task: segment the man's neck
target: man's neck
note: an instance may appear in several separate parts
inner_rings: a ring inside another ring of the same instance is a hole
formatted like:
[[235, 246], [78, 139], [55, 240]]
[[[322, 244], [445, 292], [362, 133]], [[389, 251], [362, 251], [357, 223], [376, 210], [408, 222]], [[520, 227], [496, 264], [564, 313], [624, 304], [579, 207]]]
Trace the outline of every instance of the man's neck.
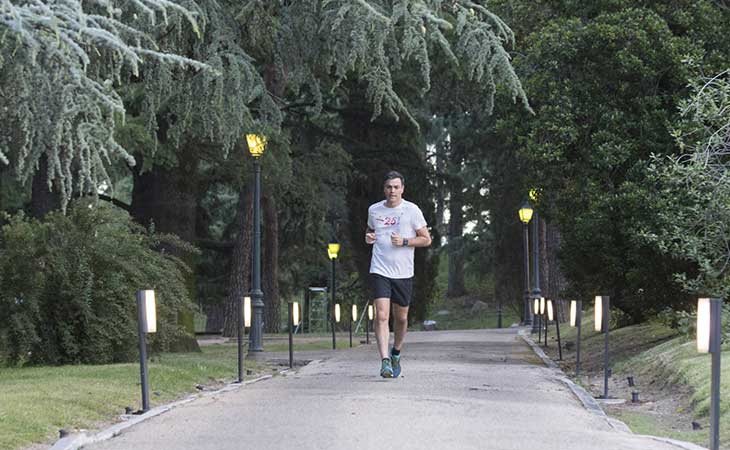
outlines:
[[385, 205], [386, 207], [393, 208], [397, 207], [401, 205], [403, 201], [402, 197], [401, 199], [398, 200], [397, 203], [392, 203], [388, 200], [386, 198]]

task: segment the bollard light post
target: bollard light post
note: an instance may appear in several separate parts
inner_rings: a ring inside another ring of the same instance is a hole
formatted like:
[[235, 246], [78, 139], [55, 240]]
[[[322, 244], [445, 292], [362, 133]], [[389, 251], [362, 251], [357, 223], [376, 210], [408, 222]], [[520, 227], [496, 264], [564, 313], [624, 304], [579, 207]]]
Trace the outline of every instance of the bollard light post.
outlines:
[[523, 224], [523, 247], [525, 274], [524, 285], [524, 308], [523, 321], [524, 325], [532, 325], [533, 321], [533, 314], [531, 314], [530, 306], [530, 282], [529, 259], [529, 231], [528, 226], [533, 214], [533, 210], [528, 200], [525, 200], [519, 210], [519, 216], [520, 220]]
[[544, 329], [544, 337], [543, 346], [548, 348], [547, 336], [548, 326], [548, 322], [546, 304], [546, 300], [544, 297], [540, 297], [540, 307], [541, 325], [545, 325], [540, 328]]
[[237, 323], [238, 327], [237, 334], [237, 345], [238, 367], [238, 375], [237, 382], [242, 384], [244, 377], [244, 369], [245, 353], [243, 349], [245, 331], [247, 327], [251, 327], [251, 296], [244, 296], [238, 304], [238, 314]]
[[580, 371], [580, 362], [581, 340], [581, 336], [582, 308], [582, 301], [576, 301], [571, 301], [570, 314], [570, 327], [577, 327], [576, 354], [576, 367], [575, 374], [578, 378]]
[[370, 344], [370, 338], [369, 336], [370, 328], [374, 315], [374, 305], [369, 301], [367, 308], [366, 334], [366, 344]]
[[334, 307], [335, 309], [336, 279], [336, 261], [340, 248], [340, 244], [334, 242], [328, 244], [327, 250], [329, 259], [331, 260], [331, 268], [332, 274], [331, 281], [332, 285], [330, 306], [329, 311], [332, 333], [332, 349], [336, 350], [335, 319], [335, 314]]
[[534, 314], [533, 329], [537, 326], [538, 334], [538, 343], [542, 343], [542, 331], [541, 324], [540, 307], [539, 309], [540, 302], [540, 298], [533, 298], [533, 308]]
[[604, 392], [601, 398], [608, 399], [608, 393], [609, 363], [609, 339], [610, 317], [610, 300], [609, 296], [595, 296], [594, 313], [595, 331], [604, 333]]
[[722, 306], [723, 300], [719, 298], [700, 298], [698, 302], [697, 321], [697, 348], [700, 353], [711, 353], [711, 393], [710, 416], [710, 443], [709, 450], [719, 450], [720, 391], [721, 352], [722, 330]]
[[293, 331], [294, 327], [299, 325], [299, 306], [298, 302], [289, 302], [288, 307], [288, 312], [289, 324], [288, 328], [289, 332], [289, 367], [293, 369]]
[[354, 347], [353, 346], [352, 334], [353, 330], [353, 324], [357, 319], [357, 305], [353, 302], [351, 309], [350, 321], [349, 326], [349, 338], [350, 348]]
[[558, 309], [559, 301], [552, 302], [554, 301], [548, 299], [548, 315], [549, 321], [554, 321], [556, 328], [556, 333], [558, 349], [559, 356], [558, 360], [562, 362], [562, 350], [560, 333], [559, 320], [559, 314]]
[[267, 140], [265, 136], [257, 134], [246, 134], [246, 138], [250, 153], [254, 159], [254, 197], [253, 220], [254, 227], [253, 252], [252, 277], [253, 323], [249, 338], [249, 352], [263, 352], [263, 312], [264, 308], [263, 295], [261, 288], [261, 210], [260, 202], [261, 192], [261, 168], [260, 159], [266, 148]]
[[136, 293], [136, 300], [138, 311], [139, 348], [140, 360], [140, 369], [142, 400], [142, 411], [146, 412], [150, 409], [149, 400], [148, 370], [147, 361], [147, 345], [146, 338], [147, 334], [156, 332], [156, 303], [154, 290], [141, 290]]

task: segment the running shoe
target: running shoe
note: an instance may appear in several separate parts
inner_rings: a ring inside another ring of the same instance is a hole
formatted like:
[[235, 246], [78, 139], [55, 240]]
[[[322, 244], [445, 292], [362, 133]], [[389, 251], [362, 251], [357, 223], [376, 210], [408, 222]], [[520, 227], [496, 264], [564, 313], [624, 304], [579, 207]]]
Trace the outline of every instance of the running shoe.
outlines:
[[391, 360], [391, 364], [394, 378], [398, 378], [400, 376], [401, 372], [400, 355], [395, 355], [391, 354], [390, 356]]
[[382, 360], [380, 373], [381, 377], [386, 378], [393, 378], [393, 368], [391, 364], [391, 360], [389, 358], [385, 358]]

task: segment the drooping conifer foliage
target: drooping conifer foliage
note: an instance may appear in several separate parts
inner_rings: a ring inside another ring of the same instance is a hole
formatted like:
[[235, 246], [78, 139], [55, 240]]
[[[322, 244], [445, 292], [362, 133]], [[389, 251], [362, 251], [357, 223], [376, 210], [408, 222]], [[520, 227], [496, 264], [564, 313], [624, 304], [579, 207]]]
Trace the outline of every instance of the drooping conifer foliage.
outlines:
[[164, 0], [145, 0], [130, 2], [100, 0], [18, 1], [3, 0], [0, 4], [0, 104], [4, 118], [0, 127], [0, 162], [14, 165], [21, 180], [25, 181], [36, 171], [42, 155], [47, 159], [47, 181], [57, 180], [63, 205], [71, 198], [74, 188], [80, 192], [94, 191], [99, 182], [108, 179], [106, 168], [119, 157], [134, 165], [134, 160], [114, 139], [115, 122], [124, 118], [125, 107], [114, 86], [126, 80], [128, 72], [137, 76], [144, 59], [153, 59], [197, 69], [205, 67], [192, 60], [158, 51], [156, 43], [147, 30], [159, 21], [185, 20], [190, 27], [197, 29], [194, 13], [177, 3]]

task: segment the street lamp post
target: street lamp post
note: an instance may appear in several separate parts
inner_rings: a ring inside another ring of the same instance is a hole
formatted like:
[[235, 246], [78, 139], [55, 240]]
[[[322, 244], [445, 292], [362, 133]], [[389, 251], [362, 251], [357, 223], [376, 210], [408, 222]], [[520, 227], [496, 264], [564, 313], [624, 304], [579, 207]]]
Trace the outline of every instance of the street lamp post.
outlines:
[[254, 159], [255, 186], [254, 189], [254, 214], [253, 218], [254, 226], [252, 289], [251, 293], [253, 310], [253, 322], [249, 339], [249, 352], [259, 352], [263, 351], [262, 337], [263, 331], [263, 311], [264, 307], [263, 298], [263, 293], [261, 289], [261, 235], [260, 220], [261, 170], [260, 159], [266, 147], [267, 141], [264, 136], [255, 134], [247, 134], [246, 137], [249, 150]]
[[[534, 283], [532, 291], [532, 298], [541, 298], [539, 263], [539, 239], [538, 230], [539, 217], [537, 211], [533, 211], [532, 221], [533, 244], [532, 248], [533, 270], [534, 275], [533, 279]], [[533, 321], [533, 332], [539, 331]]]
[[530, 304], [529, 300], [530, 296], [530, 285], [529, 262], [529, 233], [528, 226], [533, 214], [533, 210], [528, 200], [525, 201], [519, 210], [519, 217], [523, 225], [523, 237], [525, 277], [524, 306], [524, 316], [523, 323], [526, 325], [531, 325], [533, 320], [530, 308]]
[[332, 273], [332, 281], [331, 298], [330, 309], [329, 307], [332, 332], [332, 346], [333, 350], [336, 349], [336, 340], [335, 329], [336, 325], [335, 314], [335, 308], [336, 302], [335, 298], [336, 280], [336, 261], [340, 248], [340, 243], [329, 243], [327, 249], [328, 255], [331, 261]]

